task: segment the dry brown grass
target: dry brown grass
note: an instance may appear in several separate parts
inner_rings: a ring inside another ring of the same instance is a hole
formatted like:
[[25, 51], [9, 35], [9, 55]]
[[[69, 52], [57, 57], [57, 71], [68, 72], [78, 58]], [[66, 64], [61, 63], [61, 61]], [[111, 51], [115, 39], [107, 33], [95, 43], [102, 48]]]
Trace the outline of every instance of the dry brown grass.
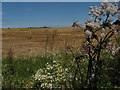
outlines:
[[29, 58], [38, 56], [42, 54], [46, 51], [51, 51], [53, 50], [58, 51], [63, 50], [68, 46], [72, 46], [76, 48], [79, 48], [82, 42], [85, 40], [84, 33], [79, 27], [59, 27], [57, 28], [19, 28], [15, 29], [11, 28], [9, 29], [3, 29], [2, 32], [2, 42], [3, 58], [7, 58], [7, 54], [10, 48], [12, 49], [13, 53], [13, 58]]

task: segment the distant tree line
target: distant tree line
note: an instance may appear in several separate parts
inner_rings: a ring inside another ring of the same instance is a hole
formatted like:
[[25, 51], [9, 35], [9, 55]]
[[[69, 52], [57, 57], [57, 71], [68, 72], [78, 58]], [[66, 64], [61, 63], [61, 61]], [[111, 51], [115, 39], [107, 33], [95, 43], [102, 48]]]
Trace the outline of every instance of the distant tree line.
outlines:
[[44, 26], [42, 27], [27, 27], [30, 28], [49, 28], [51, 27]]

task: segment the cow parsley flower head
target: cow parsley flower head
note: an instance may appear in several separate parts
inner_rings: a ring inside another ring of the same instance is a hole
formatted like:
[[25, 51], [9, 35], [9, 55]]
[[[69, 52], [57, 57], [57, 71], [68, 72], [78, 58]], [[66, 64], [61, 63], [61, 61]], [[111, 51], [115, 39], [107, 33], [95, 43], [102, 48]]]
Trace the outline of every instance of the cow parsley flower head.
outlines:
[[94, 7], [97, 8], [97, 6]]
[[105, 13], [105, 10], [103, 9], [102, 8], [101, 13]]
[[105, 33], [105, 29], [103, 27], [102, 29], [102, 33]]
[[93, 9], [93, 6], [90, 6], [90, 9]]
[[105, 27], [105, 30], [108, 31], [110, 29], [107, 27]]
[[91, 15], [91, 12], [89, 12], [89, 15]]
[[106, 9], [106, 12], [110, 12], [111, 11], [111, 7], [109, 5]]
[[91, 38], [92, 34], [93, 33], [88, 30], [86, 30], [85, 33], [86, 37], [87, 37]]
[[93, 21], [93, 17], [90, 17], [90, 21]]
[[115, 55], [116, 52], [114, 51], [112, 51], [112, 55]]
[[102, 13], [100, 11], [96, 11], [97, 15], [98, 14]]
[[95, 14], [96, 17], [99, 17], [99, 14]]
[[81, 28], [83, 29], [81, 30], [85, 30], [86, 28], [86, 24], [82, 24]]
[[88, 21], [87, 26], [91, 26], [93, 24], [89, 22]]
[[95, 9], [95, 13], [96, 12], [99, 10]]
[[91, 12], [94, 12], [94, 9], [91, 9]]
[[76, 21], [76, 25], [80, 25], [80, 22], [78, 21]]

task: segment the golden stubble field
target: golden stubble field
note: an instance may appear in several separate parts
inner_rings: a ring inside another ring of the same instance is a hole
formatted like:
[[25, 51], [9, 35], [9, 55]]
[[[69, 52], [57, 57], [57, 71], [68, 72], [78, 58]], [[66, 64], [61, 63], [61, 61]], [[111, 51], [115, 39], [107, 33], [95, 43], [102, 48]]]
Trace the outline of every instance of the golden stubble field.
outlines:
[[10, 52], [10, 48], [13, 54], [13, 58], [18, 58], [16, 59], [23, 58], [31, 58], [42, 55], [45, 51], [55, 51], [66, 50], [64, 49], [68, 46], [72, 46], [77, 49], [78, 48], [80, 48], [84, 40], [85, 40], [84, 31], [82, 30], [78, 27], [57, 27], [55, 28], [6, 28], [2, 29], [2, 54], [3, 58], [7, 58], [9, 50]]

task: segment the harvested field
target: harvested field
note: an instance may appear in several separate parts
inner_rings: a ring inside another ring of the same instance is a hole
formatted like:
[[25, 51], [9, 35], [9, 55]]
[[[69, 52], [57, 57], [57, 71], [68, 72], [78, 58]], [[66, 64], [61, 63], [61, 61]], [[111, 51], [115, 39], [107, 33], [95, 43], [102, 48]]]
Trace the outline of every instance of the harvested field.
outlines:
[[81, 43], [85, 40], [84, 32], [78, 27], [58, 27], [54, 28], [6, 28], [2, 29], [2, 47], [3, 53], [2, 51], [3, 57], [3, 58], [7, 58], [9, 50], [11, 49], [13, 54], [13, 58], [30, 58], [38, 56], [42, 54], [46, 51], [53, 51], [51, 50], [58, 51], [63, 50], [68, 46], [72, 46], [76, 48], [76, 49], [80, 47]]

